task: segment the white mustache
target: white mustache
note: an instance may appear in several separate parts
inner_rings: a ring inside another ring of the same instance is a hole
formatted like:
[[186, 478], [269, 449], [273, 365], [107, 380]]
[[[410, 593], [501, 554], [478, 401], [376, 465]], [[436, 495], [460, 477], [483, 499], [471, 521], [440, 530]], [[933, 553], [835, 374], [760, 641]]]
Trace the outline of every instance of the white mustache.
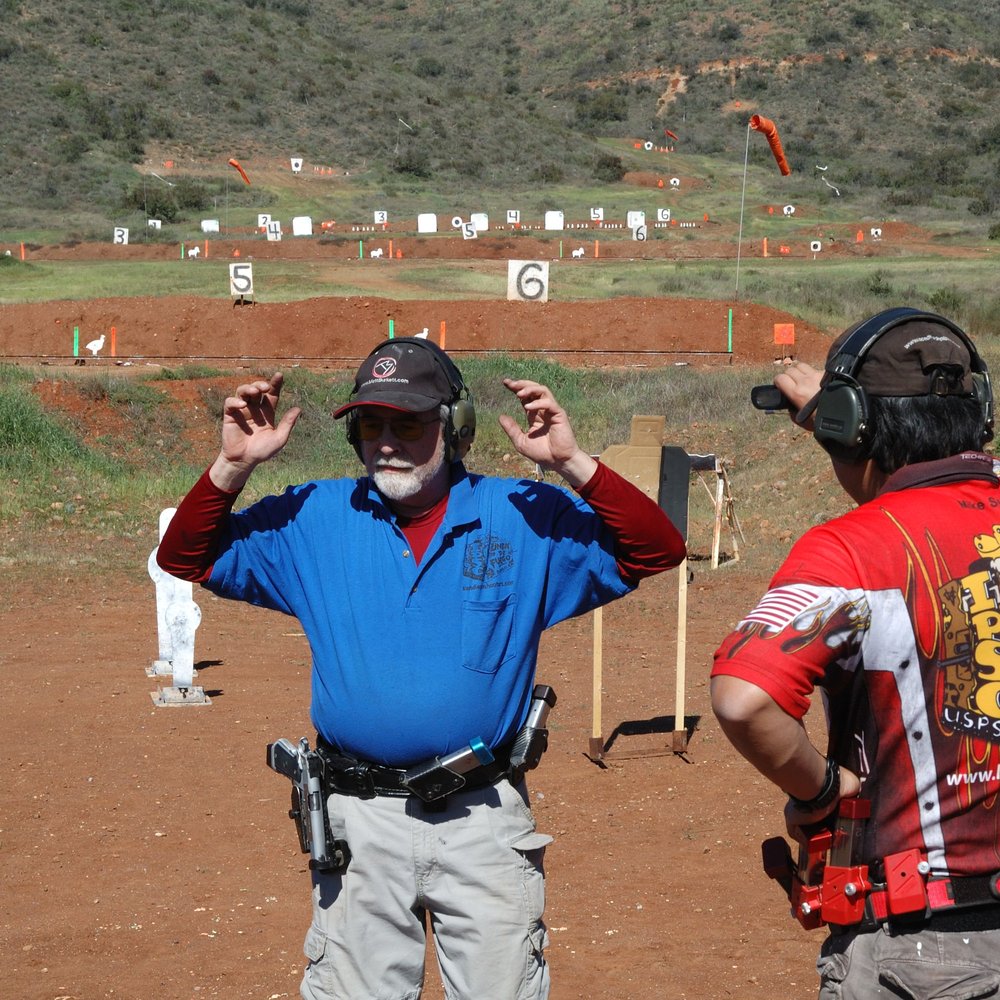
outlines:
[[392, 469], [410, 471], [415, 467], [413, 463], [400, 460], [388, 459], [376, 462], [375, 468], [377, 472], [384, 469]]

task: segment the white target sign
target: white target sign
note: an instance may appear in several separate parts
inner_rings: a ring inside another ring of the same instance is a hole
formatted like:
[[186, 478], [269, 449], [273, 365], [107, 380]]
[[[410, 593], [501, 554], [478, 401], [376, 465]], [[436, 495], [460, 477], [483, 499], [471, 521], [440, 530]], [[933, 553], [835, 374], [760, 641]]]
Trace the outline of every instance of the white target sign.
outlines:
[[549, 265], [547, 261], [521, 261], [509, 260], [508, 265], [508, 278], [507, 299], [513, 301], [547, 302], [549, 286]]
[[119, 245], [127, 245], [129, 241], [129, 229], [125, 227], [114, 227], [113, 232], [113, 243]]
[[235, 298], [245, 298], [253, 295], [253, 283], [252, 264], [248, 262], [235, 262], [229, 264], [230, 284], [230, 295]]

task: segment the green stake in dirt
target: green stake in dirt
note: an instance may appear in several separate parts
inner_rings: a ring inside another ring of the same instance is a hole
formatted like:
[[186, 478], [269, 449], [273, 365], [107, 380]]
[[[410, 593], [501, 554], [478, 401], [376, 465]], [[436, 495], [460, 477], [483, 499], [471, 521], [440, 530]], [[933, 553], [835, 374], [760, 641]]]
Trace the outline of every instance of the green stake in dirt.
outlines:
[[74, 358], [79, 357], [79, 328], [74, 325], [73, 342], [73, 354]]
[[364, 259], [363, 244], [363, 240], [359, 240], [359, 259]]
[[390, 318], [388, 322], [388, 335], [389, 339], [394, 339], [394, 320]]
[[180, 259], [182, 260], [184, 259], [185, 251], [185, 246], [183, 242], [181, 242], [180, 245]]

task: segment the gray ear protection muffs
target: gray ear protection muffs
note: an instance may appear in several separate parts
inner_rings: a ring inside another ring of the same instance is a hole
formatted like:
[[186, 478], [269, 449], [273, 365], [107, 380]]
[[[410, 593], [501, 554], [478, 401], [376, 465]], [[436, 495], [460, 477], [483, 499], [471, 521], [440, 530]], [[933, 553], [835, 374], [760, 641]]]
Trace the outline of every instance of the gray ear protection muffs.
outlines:
[[[475, 437], [476, 423], [476, 414], [470, 391], [465, 384], [460, 371], [448, 355], [436, 343], [420, 338], [411, 338], [408, 343], [430, 352], [445, 375], [451, 390], [451, 399], [441, 401], [449, 407], [444, 429], [445, 461], [450, 463], [464, 456]], [[350, 410], [346, 415], [346, 435], [359, 458], [363, 461], [361, 445], [357, 429], [357, 410]], [[390, 341], [383, 341], [370, 352], [369, 356], [376, 353]]]
[[969, 352], [974, 396], [980, 403], [983, 425], [982, 444], [993, 437], [993, 398], [988, 369], [969, 337], [958, 326], [941, 316], [908, 307], [898, 307], [881, 312], [867, 320], [848, 336], [835, 357], [827, 362], [824, 380], [814, 412], [814, 437], [833, 457], [845, 462], [854, 462], [862, 456], [870, 440], [869, 398], [865, 388], [858, 383], [857, 374], [875, 343], [890, 330], [904, 323], [919, 319], [943, 325], [960, 340]]

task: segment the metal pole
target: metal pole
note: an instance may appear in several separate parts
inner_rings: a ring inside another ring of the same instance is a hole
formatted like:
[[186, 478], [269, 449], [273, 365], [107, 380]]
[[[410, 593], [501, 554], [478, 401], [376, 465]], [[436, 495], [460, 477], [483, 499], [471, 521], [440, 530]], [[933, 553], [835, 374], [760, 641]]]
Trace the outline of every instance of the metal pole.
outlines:
[[743, 226], [745, 195], [747, 171], [750, 128], [749, 120], [748, 122], [742, 187], [741, 199], [739, 228], [737, 262], [736, 265], [736, 284], [734, 300], [739, 302], [739, 275]]

